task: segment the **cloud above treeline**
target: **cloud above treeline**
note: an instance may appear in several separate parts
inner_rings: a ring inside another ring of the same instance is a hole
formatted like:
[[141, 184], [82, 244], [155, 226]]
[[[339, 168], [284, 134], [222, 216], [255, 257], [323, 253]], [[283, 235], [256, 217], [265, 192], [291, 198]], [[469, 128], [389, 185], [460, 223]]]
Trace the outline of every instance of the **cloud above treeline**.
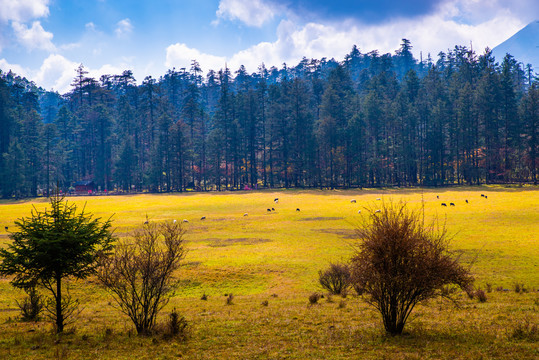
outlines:
[[[92, 76], [98, 78], [103, 74], [119, 73], [129, 68], [140, 82], [147, 74], [157, 78], [173, 67], [190, 69], [193, 60], [197, 60], [204, 72], [221, 69], [226, 65], [234, 71], [242, 64], [252, 73], [261, 65], [282, 67], [283, 62], [293, 67], [303, 58], [334, 58], [340, 62], [355, 44], [364, 54], [377, 49], [380, 53], [395, 52], [404, 37], [412, 42], [415, 57], [431, 55], [434, 60], [438, 53], [452, 48], [456, 45], [472, 46], [479, 53], [502, 42], [539, 15], [539, 0], [408, 0], [356, 0], [332, 2], [317, 0], [215, 0], [214, 17], [206, 19], [206, 26], [219, 30], [237, 29], [237, 38], [245, 37], [246, 31], [257, 31], [265, 37], [228, 53], [213, 50], [212, 46], [200, 46], [201, 41], [195, 36], [204, 36], [204, 31], [194, 29], [179, 39], [172, 39], [156, 50], [137, 38], [144, 30], [140, 20], [120, 11], [107, 27], [101, 22], [86, 20], [82, 22], [80, 40], [70, 43], [58, 43], [52, 31], [48, 28], [51, 4], [50, 0], [0, 0], [0, 69], [6, 71], [10, 69], [34, 81], [39, 85], [63, 93], [68, 91], [78, 65], [84, 63]], [[5, 57], [2, 50], [8, 46], [24, 49], [26, 56], [41, 56], [40, 65], [33, 67]], [[166, 12], [168, 7], [156, 0], [154, 7]], [[87, 66], [87, 55], [94, 59], [93, 66]], [[131, 4], [122, 0], [119, 3]]]

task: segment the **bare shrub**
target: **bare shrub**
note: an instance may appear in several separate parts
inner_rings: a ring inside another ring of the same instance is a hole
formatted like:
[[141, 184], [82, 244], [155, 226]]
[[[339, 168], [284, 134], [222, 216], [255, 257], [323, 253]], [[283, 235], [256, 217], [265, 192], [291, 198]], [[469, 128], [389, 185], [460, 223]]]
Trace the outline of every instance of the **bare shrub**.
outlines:
[[479, 302], [483, 303], [487, 301], [487, 297], [485, 292], [481, 289], [479, 289], [475, 291], [475, 296], [478, 300]]
[[201, 296], [201, 300], [207, 301], [208, 297], [205, 293]]
[[401, 334], [408, 318], [415, 306], [419, 303], [439, 295], [449, 297], [441, 293], [442, 287], [453, 284], [465, 289], [473, 280], [468, 271], [459, 264], [457, 259], [453, 258], [448, 249], [448, 238], [445, 227], [437, 227], [434, 221], [430, 226], [424, 223], [421, 212], [409, 210], [404, 202], [396, 204], [391, 202], [382, 204], [381, 210], [371, 210], [369, 217], [358, 230], [358, 235], [361, 240], [351, 261], [352, 281], [362, 287], [367, 295], [364, 299], [381, 313], [386, 332], [392, 335]]
[[40, 295], [35, 286], [31, 286], [24, 289], [28, 296], [21, 302], [16, 302], [21, 312], [21, 319], [24, 321], [38, 321], [44, 306], [44, 303], [42, 295]]
[[234, 296], [231, 292], [230, 295], [229, 293], [226, 299], [226, 305], [233, 305], [233, 302]]
[[491, 293], [492, 292], [492, 288], [493, 288], [491, 283], [486, 283], [486, 287], [487, 293]]
[[468, 286], [463, 289], [467, 295], [470, 300], [472, 300], [474, 298], [475, 294], [475, 292], [472, 286]]
[[263, 300], [265, 301], [262, 301], [261, 305], [264, 306], [266, 306], [266, 308], [269, 304], [268, 300]]
[[318, 302], [321, 298], [321, 294], [315, 292], [311, 294], [308, 299], [309, 299], [310, 306], [311, 305], [317, 304]]
[[353, 282], [352, 285], [353, 288], [358, 296], [359, 296], [363, 295], [364, 291], [364, 289], [360, 284], [356, 283]]
[[350, 285], [350, 271], [349, 267], [345, 264], [330, 264], [329, 268], [323, 271], [321, 269], [319, 272], [319, 282], [321, 286], [332, 294], [339, 295], [345, 292]]
[[172, 273], [180, 267], [180, 263], [185, 254], [183, 237], [185, 232], [180, 222], [174, 223], [165, 222], [157, 224], [152, 222], [146, 222], [143, 226], [132, 233], [133, 242], [123, 241], [118, 244], [113, 255], [102, 257], [98, 275], [100, 282], [110, 291], [121, 310], [131, 319], [135, 326], [138, 334], [149, 334], [154, 326], [157, 314], [168, 302], [172, 294]]
[[522, 340], [539, 341], [539, 325], [532, 323], [529, 319], [525, 319], [517, 324], [509, 335], [512, 338], [518, 340]]

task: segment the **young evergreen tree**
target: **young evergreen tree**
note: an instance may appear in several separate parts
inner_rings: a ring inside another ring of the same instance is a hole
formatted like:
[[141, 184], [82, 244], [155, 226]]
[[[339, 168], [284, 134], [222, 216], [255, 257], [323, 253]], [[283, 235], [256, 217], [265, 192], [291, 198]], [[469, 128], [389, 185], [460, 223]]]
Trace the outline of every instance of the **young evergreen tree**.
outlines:
[[64, 289], [63, 281], [68, 278], [83, 279], [95, 273], [98, 258], [112, 249], [113, 235], [110, 229], [112, 222], [111, 218], [103, 222], [82, 210], [78, 213], [76, 204], [70, 204], [58, 193], [50, 198], [51, 208], [42, 211], [34, 208], [31, 213], [30, 217], [22, 218], [14, 223], [19, 229], [9, 235], [13, 242], [5, 248], [0, 250], [0, 275], [14, 276], [10, 283], [15, 287], [26, 289], [36, 285], [44, 287], [52, 294], [53, 307], [51, 311], [57, 333], [63, 332], [66, 318], [66, 311], [71, 305], [63, 294]]

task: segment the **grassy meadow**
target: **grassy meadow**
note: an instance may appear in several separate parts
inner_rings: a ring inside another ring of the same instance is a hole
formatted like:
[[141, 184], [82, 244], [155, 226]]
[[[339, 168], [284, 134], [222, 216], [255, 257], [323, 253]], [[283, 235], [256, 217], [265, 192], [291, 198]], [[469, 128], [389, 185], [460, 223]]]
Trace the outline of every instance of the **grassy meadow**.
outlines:
[[[440, 359], [539, 359], [539, 334], [531, 329], [539, 323], [539, 191], [536, 187], [482, 187], [469, 188], [322, 191], [310, 190], [172, 194], [68, 198], [98, 217], [107, 218], [113, 214], [115, 233], [122, 237], [148, 217], [152, 221], [185, 220], [187, 255], [177, 277], [179, 286], [174, 297], [160, 315], [160, 322], [175, 307], [191, 324], [188, 341], [166, 340], [159, 336], [137, 337], [128, 319], [114, 307], [112, 297], [92, 279], [70, 283], [70, 292], [80, 299], [82, 311], [61, 338], [54, 335], [49, 322], [27, 323], [18, 321], [19, 310], [15, 301], [24, 299], [24, 293], [11, 287], [8, 279], [0, 279], [0, 359], [251, 359], [255, 358], [328, 359]], [[426, 221], [436, 216], [454, 236], [450, 246], [471, 268], [477, 288], [491, 289], [484, 304], [460, 294], [459, 306], [437, 299], [417, 308], [405, 327], [406, 335], [392, 338], [385, 336], [379, 315], [356, 295], [325, 297], [316, 305], [309, 305], [308, 295], [322, 290], [318, 284], [318, 271], [350, 256], [355, 239], [355, 228], [367, 214], [366, 207], [375, 209], [382, 201], [398, 201], [402, 199], [412, 207], [424, 205]], [[12, 230], [16, 219], [30, 214], [33, 205], [40, 210], [49, 204], [44, 198], [34, 201], [0, 202], [0, 246], [10, 242], [4, 226]], [[225, 305], [226, 295], [234, 294], [233, 305]], [[516, 283], [526, 291], [515, 292]]]

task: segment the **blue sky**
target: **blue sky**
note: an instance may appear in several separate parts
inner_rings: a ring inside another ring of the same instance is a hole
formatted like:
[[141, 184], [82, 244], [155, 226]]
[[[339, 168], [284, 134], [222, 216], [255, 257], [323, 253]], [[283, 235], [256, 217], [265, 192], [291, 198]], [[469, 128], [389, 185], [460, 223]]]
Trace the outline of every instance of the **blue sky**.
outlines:
[[425, 58], [429, 52], [435, 58], [437, 53], [459, 45], [473, 45], [480, 53], [486, 46], [493, 48], [530, 22], [539, 19], [539, 0], [359, 0], [354, 1], [288, 0], [0, 0], [0, 69], [6, 71], [10, 69], [34, 81], [41, 86], [63, 92], [68, 91], [76, 67], [81, 63], [98, 79], [100, 75], [120, 73], [126, 69], [132, 69], [139, 83], [147, 74], [158, 78], [170, 68], [189, 68], [193, 58], [200, 63], [205, 73], [210, 69], [218, 70], [226, 64], [234, 71], [243, 63], [252, 73], [263, 61], [267, 67], [280, 66], [285, 62], [293, 66], [304, 56], [311, 58], [333, 57], [340, 61], [355, 43], [363, 53], [376, 49], [382, 53], [396, 51], [403, 37], [411, 40], [417, 58], [421, 50]]

